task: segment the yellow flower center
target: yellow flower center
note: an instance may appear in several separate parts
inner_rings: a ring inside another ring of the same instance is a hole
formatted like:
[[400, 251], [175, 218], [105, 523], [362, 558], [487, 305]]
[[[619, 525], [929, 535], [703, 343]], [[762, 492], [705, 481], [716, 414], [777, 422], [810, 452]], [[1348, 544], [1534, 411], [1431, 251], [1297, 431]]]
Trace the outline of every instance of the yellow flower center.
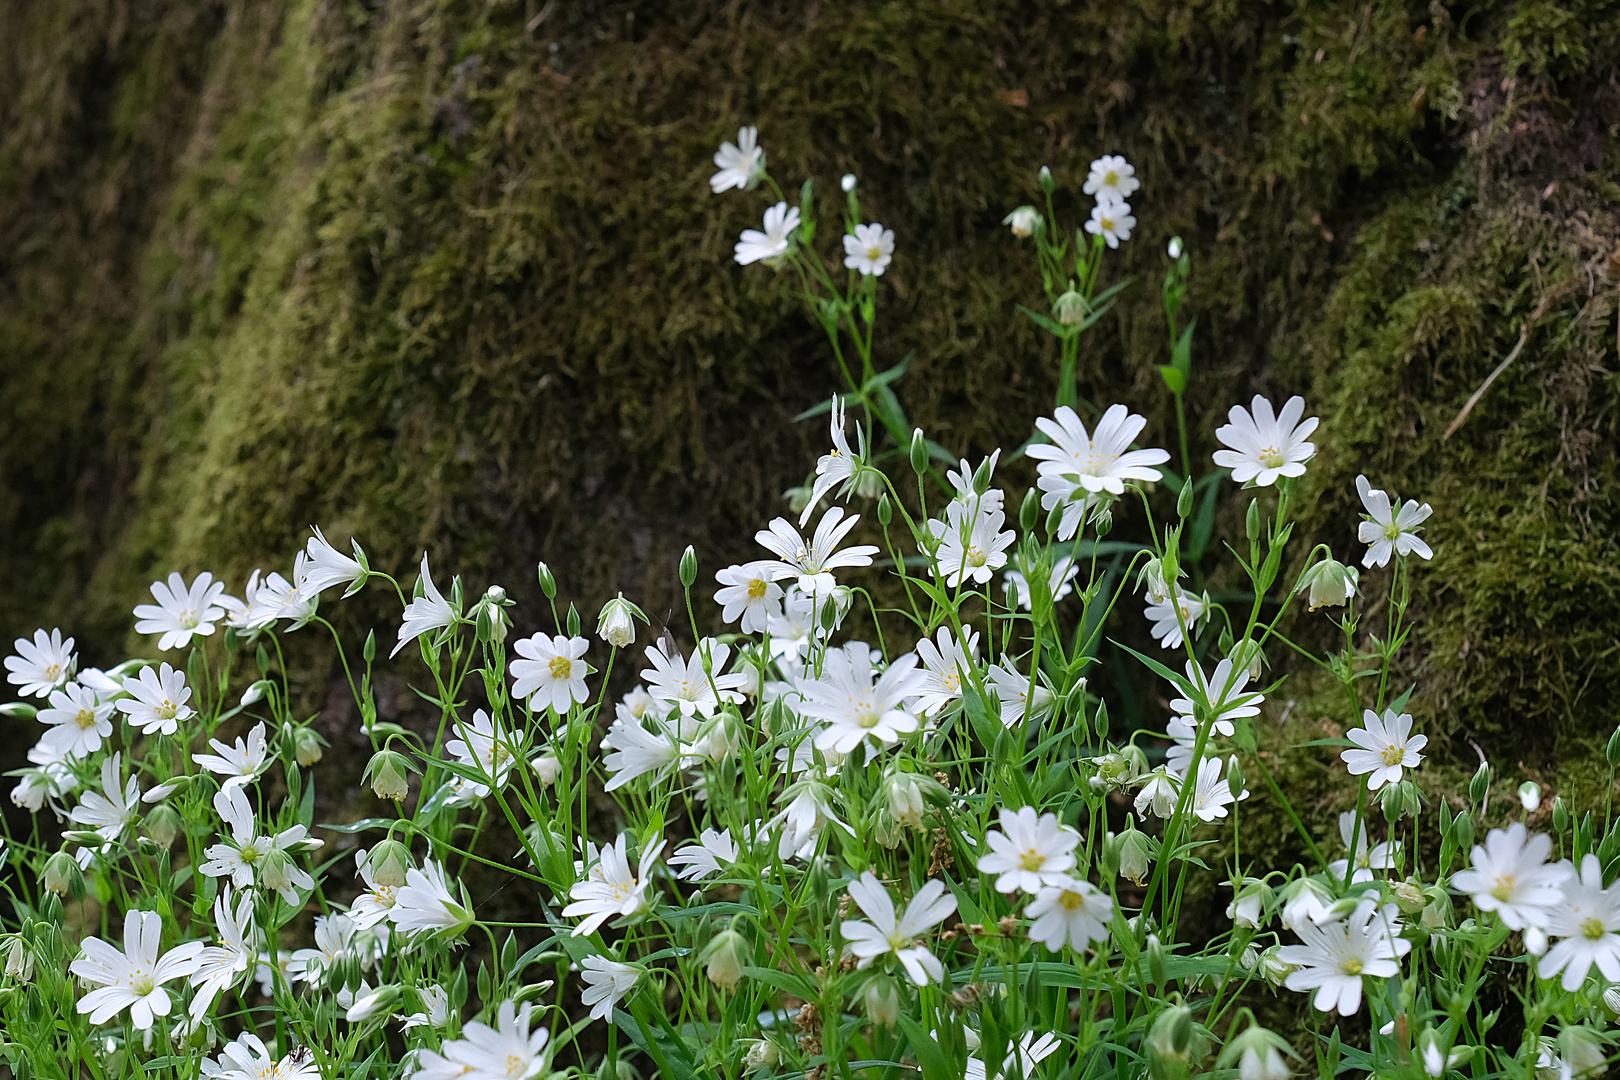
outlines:
[[63, 672], [63, 666], [59, 663], [54, 663], [44, 669], [44, 674], [47, 681], [54, 683], [60, 678]]
[[166, 720], [176, 719], [178, 706], [166, 698], [156, 711], [160, 718]]
[[527, 1063], [525, 1060], [517, 1055], [508, 1055], [505, 1061], [505, 1074], [512, 1077], [521, 1076], [526, 1069]]
[[1381, 759], [1386, 766], [1392, 766], [1399, 765], [1404, 761], [1405, 751], [1404, 747], [1392, 744], [1384, 748], [1380, 755]]
[[1401, 529], [1393, 520], [1384, 527], [1383, 534], [1386, 540], [1393, 541], [1397, 540], [1401, 534]]
[[1583, 936], [1589, 940], [1596, 941], [1602, 938], [1607, 933], [1603, 921], [1594, 916], [1581, 921], [1580, 928]]
[[133, 975], [130, 986], [133, 993], [142, 997], [152, 993], [156, 986], [154, 976], [143, 969], [137, 969]]
[[1076, 911], [1084, 906], [1085, 898], [1081, 892], [1066, 890], [1060, 894], [1059, 901], [1061, 907], [1068, 911]]
[[1114, 231], [1115, 227], [1115, 221], [1110, 217], [1105, 216], [1099, 219], [1100, 228], [1105, 231]]
[[1265, 447], [1260, 451], [1259, 460], [1263, 467], [1270, 469], [1280, 468], [1285, 463], [1285, 459], [1281, 452], [1275, 447]]
[[972, 567], [981, 567], [986, 565], [987, 557], [980, 549], [975, 546], [971, 546], [967, 549], [966, 558], [966, 565]]
[[87, 730], [95, 726], [96, 719], [93, 711], [88, 709], [80, 709], [75, 718], [75, 722], [81, 730]]
[[881, 257], [882, 253], [881, 248], [874, 244], [867, 249], [866, 254], [868, 259], [875, 262]]
[[1034, 872], [1041, 870], [1045, 865], [1046, 857], [1034, 848], [1028, 850], [1022, 855], [1020, 864], [1023, 870]]
[[1363, 970], [1363, 964], [1361, 960], [1356, 958], [1350, 958], [1342, 962], [1342, 969], [1344, 974], [1353, 976], [1360, 975]]
[[881, 722], [881, 716], [875, 709], [867, 708], [856, 714], [856, 722], [861, 728], [869, 730], [876, 727]]
[[548, 669], [552, 679], [569, 679], [572, 674], [572, 660], [564, 656], [556, 656], [549, 662]]
[[1117, 187], [1119, 182], [1119, 177], [1117, 171], [1111, 170], [1104, 175], [1104, 186], [1109, 187]]
[[749, 582], [747, 589], [748, 596], [752, 599], [756, 600], [765, 596], [768, 588], [768, 582], [762, 578], [758, 578]]
[[199, 624], [200, 620], [196, 612], [192, 610], [188, 609], [182, 612], [177, 621], [182, 628], [189, 629], [193, 629]]
[[1502, 902], [1508, 902], [1512, 897], [1515, 886], [1515, 879], [1513, 875], [1503, 875], [1497, 879], [1496, 883], [1490, 891], [1490, 895]]

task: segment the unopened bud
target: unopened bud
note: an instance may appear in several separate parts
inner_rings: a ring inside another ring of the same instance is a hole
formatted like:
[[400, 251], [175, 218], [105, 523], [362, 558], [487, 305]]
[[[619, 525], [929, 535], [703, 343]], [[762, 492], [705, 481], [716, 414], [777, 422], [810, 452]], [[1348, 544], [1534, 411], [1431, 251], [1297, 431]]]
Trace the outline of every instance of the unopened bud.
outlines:
[[854, 191], [857, 184], [857, 176], [851, 172], [843, 175], [840, 182], [841, 190], [846, 194]]
[[887, 527], [892, 522], [893, 510], [887, 492], [883, 492], [879, 499], [876, 512], [880, 525]]
[[912, 434], [909, 450], [909, 459], [913, 471], [920, 476], [927, 472], [929, 457], [929, 453], [924, 434], [922, 428], [915, 428]]
[[1040, 502], [1039, 494], [1037, 489], [1031, 488], [1026, 494], [1020, 507], [1019, 518], [1020, 529], [1027, 534], [1034, 530], [1039, 520]]
[[42, 883], [45, 888], [59, 897], [68, 897], [74, 900], [81, 900], [85, 894], [85, 884], [82, 871], [76, 859], [65, 851], [57, 851], [47, 860], [42, 876]]
[[1422, 889], [1419, 885], [1408, 881], [1394, 883], [1393, 889], [1399, 909], [1403, 914], [1412, 915], [1420, 913], [1427, 904], [1427, 898]]
[[1467, 811], [1457, 813], [1452, 826], [1460, 852], [1471, 850], [1475, 836], [1475, 827], [1472, 817]]
[[1470, 781], [1469, 786], [1469, 797], [1471, 802], [1477, 804], [1484, 800], [1488, 793], [1491, 780], [1491, 769], [1488, 762], [1482, 762]]
[[1171, 238], [1167, 246], [1167, 254], [1172, 260], [1176, 260], [1180, 258], [1183, 252], [1183, 242], [1179, 235]]
[[1055, 182], [1049, 167], [1042, 165], [1038, 174], [1039, 183], [1044, 193], [1048, 195], [1052, 194], [1055, 188]]
[[370, 875], [371, 881], [376, 885], [392, 888], [397, 888], [404, 885], [408, 871], [413, 868], [413, 861], [407, 847], [402, 843], [389, 837], [381, 841], [367, 853], [364, 859], [364, 865]]
[[171, 847], [183, 828], [183, 822], [178, 812], [166, 801], [156, 806], [146, 815], [145, 824], [148, 835], [160, 848], [167, 849]]
[[715, 936], [705, 949], [702, 958], [707, 962], [706, 975], [715, 986], [733, 992], [743, 977], [743, 969], [750, 961], [752, 950], [746, 938], [735, 929], [728, 929]]
[[1246, 536], [1251, 541], [1257, 541], [1260, 537], [1262, 524], [1258, 499], [1251, 499], [1246, 515]]
[[555, 578], [546, 563], [542, 561], [537, 564], [537, 575], [539, 586], [548, 600], [555, 598], [557, 589]]
[[679, 567], [679, 577], [683, 588], [690, 588], [696, 580], [698, 567], [694, 548], [689, 544], [681, 556]]
[[306, 727], [297, 730], [293, 737], [293, 748], [295, 760], [300, 767], [308, 768], [318, 763], [323, 758], [323, 740], [313, 729]]
[[901, 1004], [900, 989], [890, 976], [879, 975], [868, 980], [862, 992], [862, 1000], [868, 1021], [876, 1027], [891, 1027], [897, 1023]]
[[1552, 820], [1555, 831], [1561, 834], [1568, 831], [1570, 824], [1570, 812], [1567, 804], [1560, 795], [1553, 800]]
[[1060, 295], [1054, 303], [1054, 312], [1059, 323], [1068, 326], [1077, 325], [1083, 321], [1087, 313], [1087, 305], [1082, 295], [1071, 287]]

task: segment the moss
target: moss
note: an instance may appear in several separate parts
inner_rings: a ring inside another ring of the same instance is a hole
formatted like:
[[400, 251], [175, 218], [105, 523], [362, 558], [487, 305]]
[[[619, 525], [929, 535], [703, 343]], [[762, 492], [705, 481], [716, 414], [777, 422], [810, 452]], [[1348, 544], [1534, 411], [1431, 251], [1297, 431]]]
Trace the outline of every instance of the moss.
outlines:
[[[864, 205], [902, 238], [883, 296], [879, 363], [916, 353], [900, 390], [911, 420], [963, 452], [1019, 443], [1051, 396], [1056, 356], [1014, 307], [1038, 293], [1031, 266], [998, 222], [1047, 163], [1065, 185], [1064, 213], [1084, 214], [1076, 183], [1096, 153], [1126, 152], [1147, 181], [1119, 269], [1140, 279], [1082, 358], [1086, 393], [1143, 408], [1154, 440], [1172, 438], [1156, 365], [1167, 349], [1154, 283], [1168, 235], [1187, 236], [1196, 261], [1195, 449], [1205, 453], [1225, 405], [1254, 391], [1305, 393], [1327, 419], [1309, 529], [1349, 552], [1353, 470], [1434, 503], [1435, 564], [1418, 577], [1424, 636], [1408, 657], [1426, 716], [1546, 758], [1608, 724], [1616, 669], [1612, 297], [1599, 257], [1613, 248], [1614, 41], [1600, 3], [1481, 4], [1466, 11], [1385, 2], [1263, 3], [825, 3], [804, 9], [626, 3], [557, 6], [531, 31], [534, 3], [182, 3], [132, 8], [83, 0], [0, 12], [0, 78], [20, 90], [0, 105], [0, 197], [8, 207], [0, 304], [0, 392], [14, 406], [0, 439], [6, 625], [71, 624], [98, 661], [129, 645], [127, 610], [154, 573], [283, 564], [309, 522], [362, 536], [378, 565], [404, 570], [422, 551], [532, 601], [532, 561], [545, 557], [584, 606], [621, 587], [658, 619], [678, 610], [672, 567], [688, 542], [711, 564], [737, 558], [817, 451], [818, 431], [790, 419], [838, 383], [826, 346], [768, 272], [730, 264], [731, 239], [761, 211], [760, 196], [710, 197], [704, 183], [713, 146], [743, 122], [758, 122], [778, 176], [860, 174]], [[1551, 292], [1524, 352], [1450, 441], [1439, 434]]]

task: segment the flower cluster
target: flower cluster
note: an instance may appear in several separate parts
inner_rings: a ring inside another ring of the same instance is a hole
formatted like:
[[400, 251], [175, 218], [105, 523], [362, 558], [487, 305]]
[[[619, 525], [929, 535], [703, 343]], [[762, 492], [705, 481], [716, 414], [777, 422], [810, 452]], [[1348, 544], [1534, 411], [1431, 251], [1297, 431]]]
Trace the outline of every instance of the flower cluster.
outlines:
[[[762, 523], [753, 556], [704, 576], [690, 548], [678, 566], [688, 620], [646, 641], [646, 615], [621, 593], [602, 606], [592, 638], [546, 563], [536, 567], [541, 604], [435, 577], [426, 552], [403, 582], [315, 530], [287, 573], [253, 573], [237, 597], [211, 574], [171, 575], [132, 613], [154, 656], [86, 668], [60, 630], [19, 639], [5, 669], [38, 736], [10, 796], [39, 826], [5, 844], [18, 884], [0, 942], [2, 1055], [43, 1075], [128, 1075], [165, 1069], [222, 1078], [377, 1075], [476, 1080], [597, 1075], [762, 1076], [1171, 1077], [1210, 1074], [1281, 1080], [1300, 1049], [1376, 1076], [1586, 1074], [1606, 1055], [1599, 1019], [1620, 997], [1620, 835], [1555, 803], [1550, 833], [1514, 820], [1474, 841], [1491, 786], [1486, 766], [1462, 806], [1438, 798], [1439, 843], [1425, 834], [1423, 699], [1391, 692], [1398, 654], [1409, 637], [1408, 574], [1434, 553], [1417, 532], [1433, 511], [1357, 482], [1368, 581], [1386, 585], [1387, 630], [1359, 630], [1360, 577], [1323, 546], [1292, 555], [1290, 505], [1316, 451], [1303, 399], [1234, 406], [1203, 459], [1154, 447], [1145, 414], [1081, 401], [1071, 377], [1018, 455], [953, 456], [908, 425], [891, 386], [904, 370], [871, 367], [876, 286], [894, 256], [894, 232], [862, 220], [851, 177], [845, 179], [844, 283], [817, 256], [809, 184], [796, 208], [779, 199], [736, 246], [736, 261], [794, 267], [835, 345], [851, 336], [862, 376], [828, 402], [828, 446], [787, 514]], [[317, 822], [315, 788], [325, 755], [281, 640], [314, 630], [330, 636], [353, 697], [370, 811]], [[1297, 628], [1328, 607], [1346, 645], [1319, 660], [1349, 704], [1337, 755], [1273, 745], [1262, 721], [1278, 712], [1266, 654], [1313, 653]], [[1097, 200], [1073, 280], [1047, 275], [1062, 365], [1107, 299], [1094, 290], [1101, 258], [1131, 233], [1135, 170], [1112, 155], [1095, 161], [1083, 190]], [[1119, 731], [1098, 688], [1104, 634], [1159, 645], [1138, 655], [1166, 703], [1156, 721]], [[1481, 996], [1488, 961], [1508, 950], [1523, 954], [1524, 1046], [1503, 1048], [1490, 1035], [1502, 998]], [[1309, 754], [1335, 778], [1320, 798], [1330, 829], [1313, 831], [1270, 774], [1280, 754]], [[714, 193], [775, 187], [753, 127], [715, 154]], [[391, 598], [398, 616], [355, 648], [321, 604], [369, 589]], [[425, 724], [386, 713], [373, 678], [392, 657], [427, 707]], [[1256, 800], [1295, 830], [1262, 846], [1299, 853], [1277, 867], [1258, 863], [1242, 830]], [[1224, 875], [1229, 925], [1194, 938], [1182, 904]], [[1282, 991], [1316, 1026], [1292, 1042], [1258, 1024], [1254, 1003]], [[1242, 502], [1231, 567], [1206, 565], [1219, 497]], [[1024, 206], [1007, 218], [1015, 234], [1040, 237], [1043, 272], [1065, 250], [1050, 216]], [[1318, 1035], [1317, 1014], [1368, 1015], [1365, 1036]], [[1534, 813], [1537, 790], [1507, 804]]]

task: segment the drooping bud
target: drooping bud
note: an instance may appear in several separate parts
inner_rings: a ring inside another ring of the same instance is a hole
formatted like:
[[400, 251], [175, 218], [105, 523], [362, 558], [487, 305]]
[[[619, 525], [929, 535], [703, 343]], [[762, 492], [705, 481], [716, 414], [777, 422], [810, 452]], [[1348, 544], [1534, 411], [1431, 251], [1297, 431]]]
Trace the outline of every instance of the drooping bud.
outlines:
[[1167, 246], [1167, 255], [1173, 260], [1178, 260], [1181, 256], [1184, 249], [1181, 237], [1177, 236], [1171, 238]]
[[1003, 224], [1007, 226], [1015, 237], [1022, 238], [1030, 237], [1041, 225], [1041, 216], [1034, 206], [1024, 205], [1016, 208], [1004, 217]]
[[780, 1052], [774, 1043], [767, 1039], [762, 1038], [748, 1041], [743, 1062], [744, 1070], [753, 1071], [764, 1069], [773, 1069], [780, 1063]]
[[85, 894], [85, 884], [82, 871], [76, 859], [64, 850], [58, 850], [47, 861], [40, 881], [46, 889], [60, 897], [68, 897], [76, 901], [82, 899]]
[[260, 871], [262, 884], [267, 892], [280, 892], [294, 889], [297, 867], [289, 852], [279, 847], [275, 847], [263, 858]]
[[1309, 610], [1314, 611], [1323, 606], [1343, 606], [1357, 593], [1359, 577], [1357, 570], [1329, 557], [1311, 567], [1302, 576], [1296, 591], [1300, 593], [1306, 593]]
[[309, 768], [316, 764], [322, 759], [324, 740], [311, 728], [305, 727], [297, 730], [293, 737], [293, 750], [295, 760], [300, 767]]
[[878, 975], [868, 980], [862, 992], [862, 1000], [868, 1021], [876, 1027], [891, 1027], [897, 1023], [901, 1004], [900, 988], [890, 976]]
[[1078, 325], [1084, 320], [1087, 313], [1087, 305], [1083, 296], [1071, 287], [1060, 295], [1054, 303], [1054, 312], [1059, 323], [1068, 326]]
[[603, 641], [616, 648], [624, 648], [634, 643], [636, 635], [635, 621], [638, 617], [644, 624], [649, 621], [637, 606], [625, 599], [621, 593], [605, 604], [600, 613], [596, 633]]
[[183, 822], [178, 812], [167, 802], [162, 802], [146, 814], [145, 824], [148, 836], [161, 848], [166, 849], [170, 848], [183, 828]]
[[1393, 889], [1398, 907], [1402, 913], [1410, 916], [1421, 912], [1427, 904], [1428, 900], [1422, 889], [1421, 885], [1408, 881], [1402, 881], [1394, 884]]
[[743, 968], [749, 964], [752, 954], [752, 950], [746, 938], [734, 928], [728, 928], [715, 936], [706, 947], [700, 959], [707, 963], [706, 975], [715, 986], [728, 991], [734, 991], [743, 976]]
[[1144, 886], [1158, 852], [1158, 841], [1135, 828], [1133, 820], [1128, 816], [1126, 829], [1120, 834], [1118, 842], [1118, 875], [1139, 886]]
[[407, 775], [412, 768], [401, 753], [385, 749], [374, 754], [367, 766], [365, 778], [369, 780], [373, 790], [377, 797], [400, 802], [410, 793]]
[[1258, 1025], [1252, 1025], [1227, 1045], [1218, 1060], [1219, 1066], [1229, 1068], [1236, 1063], [1239, 1080], [1286, 1080], [1292, 1074], [1286, 1058], [1296, 1056], [1291, 1046], [1280, 1036]]
[[21, 936], [13, 936], [5, 949], [5, 959], [4, 972], [7, 978], [19, 983], [27, 983], [33, 980], [34, 968], [34, 960], [32, 951]]
[[548, 786], [554, 783], [560, 774], [561, 768], [560, 759], [553, 753], [547, 752], [536, 756], [530, 761], [542, 785]]
[[365, 855], [364, 864], [370, 874], [373, 884], [396, 889], [405, 884], [407, 874], [414, 864], [408, 848], [401, 842], [389, 837], [381, 841]]
[[1539, 809], [1541, 802], [1541, 787], [1533, 781], [1527, 781], [1518, 788], [1518, 797], [1521, 805], [1526, 813], [1533, 813]]

